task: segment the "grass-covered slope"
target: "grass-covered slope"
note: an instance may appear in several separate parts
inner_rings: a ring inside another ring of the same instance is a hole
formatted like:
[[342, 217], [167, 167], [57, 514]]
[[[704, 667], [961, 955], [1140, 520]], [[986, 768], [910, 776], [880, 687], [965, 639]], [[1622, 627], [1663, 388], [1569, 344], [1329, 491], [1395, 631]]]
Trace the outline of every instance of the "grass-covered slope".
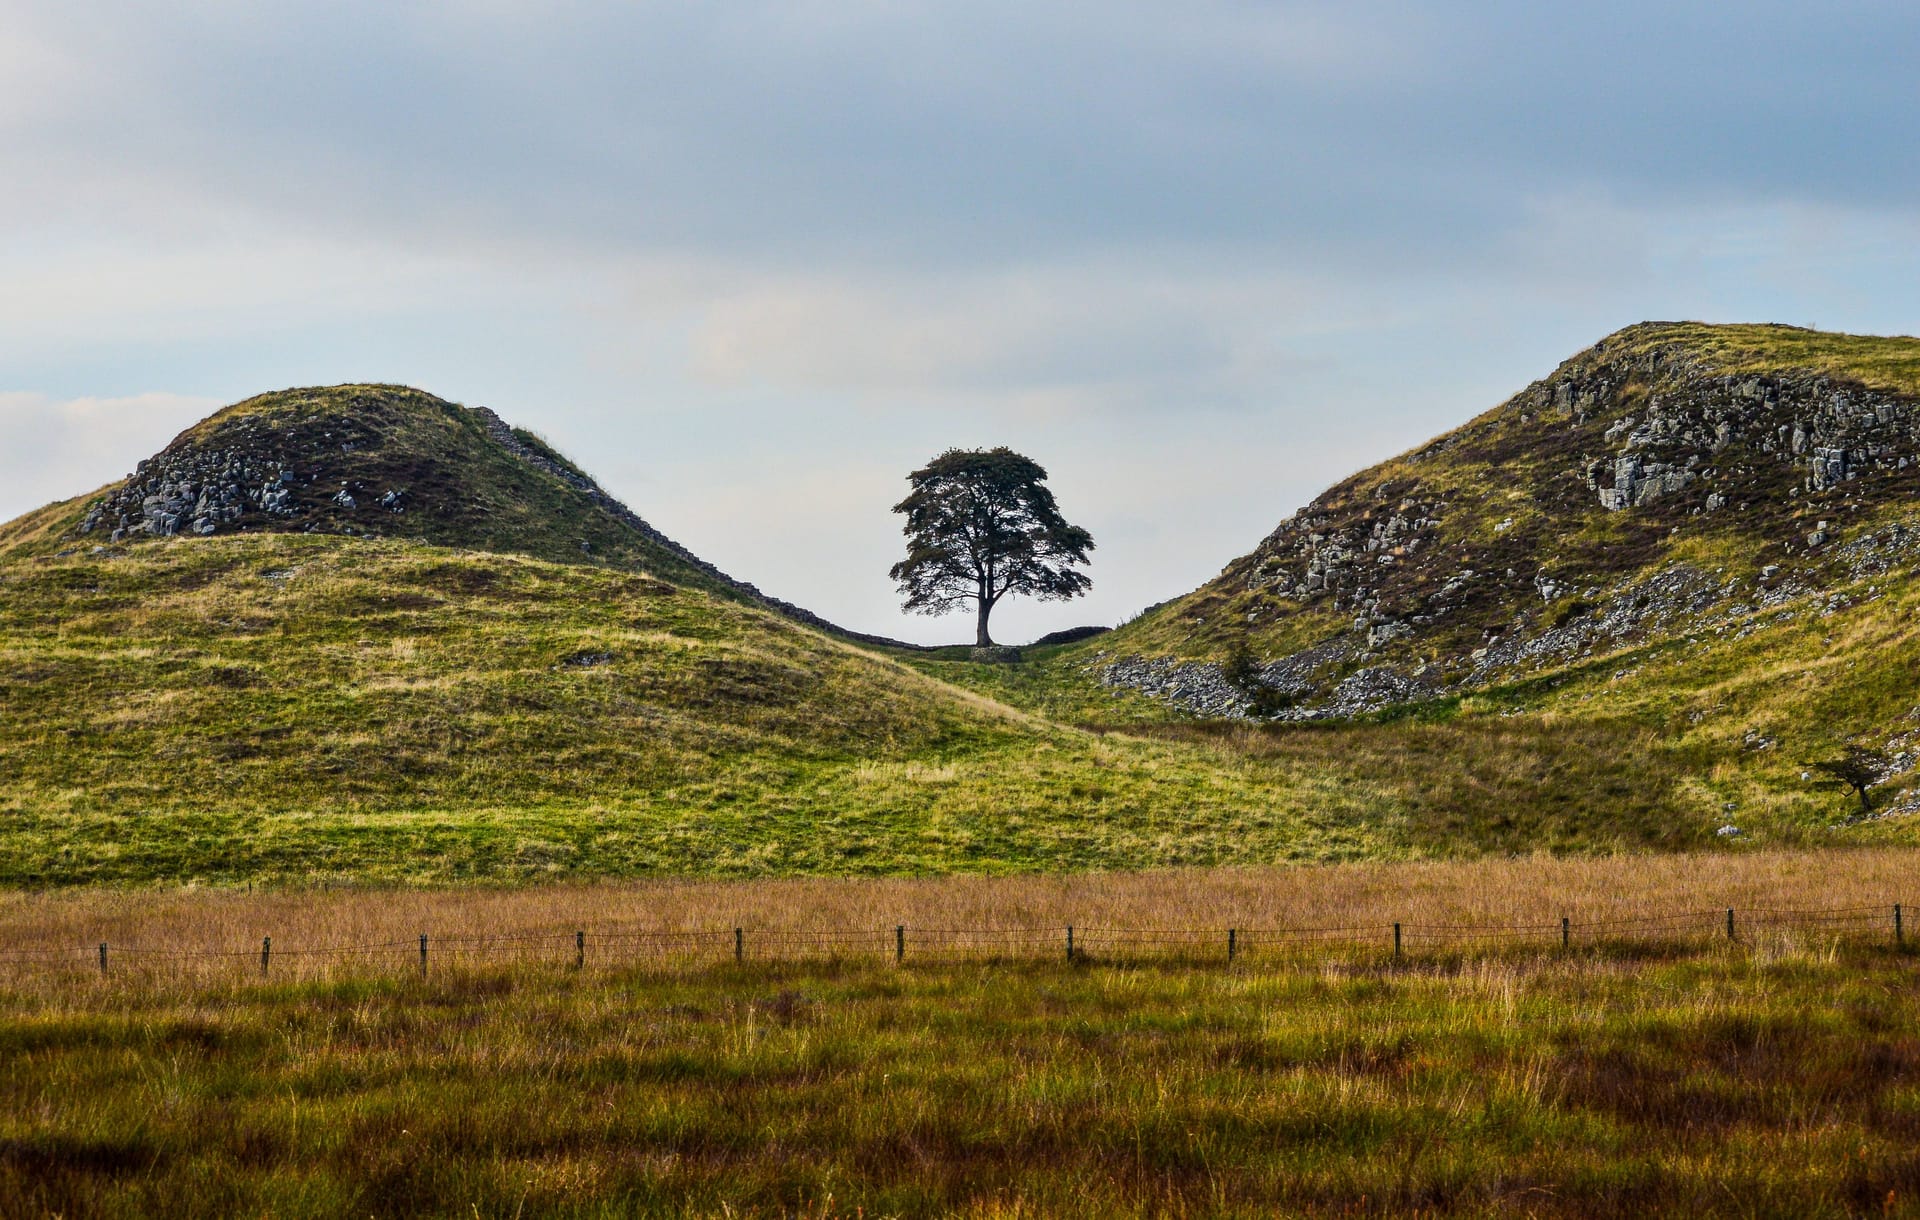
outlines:
[[[1023, 668], [915, 657], [915, 666], [1014, 703], [1085, 721], [1172, 726], [1150, 730], [1163, 738], [1206, 734], [1262, 757], [1297, 759], [1340, 751], [1380, 775], [1409, 764], [1448, 770], [1427, 734], [1442, 724], [1458, 734], [1447, 745], [1487, 760], [1456, 806], [1481, 812], [1459, 824], [1462, 840], [1483, 843], [1502, 806], [1524, 821], [1562, 792], [1514, 740], [1610, 742], [1644, 777], [1592, 768], [1593, 786], [1573, 797], [1592, 826], [1671, 783], [1673, 805], [1749, 836], [1795, 825], [1834, 842], [1909, 836], [1920, 804], [1920, 581], [1920, 340], [1823, 334], [1784, 327], [1654, 324], [1619, 332], [1465, 428], [1341, 482], [1205, 587], [1106, 636], [1037, 653]], [[1883, 753], [1868, 818], [1812, 766], [1856, 745]], [[1224, 713], [1282, 722], [1261, 731], [1182, 728], [1180, 720]], [[1304, 718], [1340, 727], [1288, 728]]]
[[[611, 875], [996, 872], [1697, 845], [1710, 839], [1716, 816], [1688, 786], [1689, 759], [1641, 760], [1648, 735], [1629, 723], [1558, 734], [1532, 724], [1432, 725], [1304, 736], [1280, 753], [1201, 735], [1155, 739], [1075, 729], [1016, 711], [746, 605], [624, 571], [392, 542], [270, 534], [161, 541], [122, 554], [16, 557], [0, 569], [0, 882], [33, 883], [343, 877], [433, 880]], [[1817, 812], [1782, 810], [1775, 841], [1791, 841]], [[1592, 790], [1621, 794], [1598, 818], [1582, 802]]]

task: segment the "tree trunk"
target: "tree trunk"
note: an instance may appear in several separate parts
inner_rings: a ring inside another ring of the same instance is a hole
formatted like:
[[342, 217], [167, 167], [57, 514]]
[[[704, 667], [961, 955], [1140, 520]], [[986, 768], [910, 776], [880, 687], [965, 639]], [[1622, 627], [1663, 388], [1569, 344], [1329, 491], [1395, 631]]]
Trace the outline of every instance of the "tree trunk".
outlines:
[[977, 630], [976, 647], [994, 647], [993, 642], [990, 637], [988, 622], [993, 603], [983, 597], [978, 603]]

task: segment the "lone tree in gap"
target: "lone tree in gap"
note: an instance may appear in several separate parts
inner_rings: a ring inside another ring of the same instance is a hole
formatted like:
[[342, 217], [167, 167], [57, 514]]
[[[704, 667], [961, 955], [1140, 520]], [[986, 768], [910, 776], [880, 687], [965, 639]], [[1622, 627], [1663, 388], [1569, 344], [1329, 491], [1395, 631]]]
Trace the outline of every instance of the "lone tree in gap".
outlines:
[[908, 557], [890, 570], [904, 597], [903, 609], [935, 616], [971, 602], [977, 606], [977, 647], [992, 647], [988, 616], [1002, 597], [1019, 593], [1043, 600], [1064, 600], [1085, 594], [1092, 581], [1073, 567], [1086, 564], [1094, 543], [1089, 532], [1064, 520], [1044, 482], [1048, 473], [1035, 462], [1002, 446], [989, 450], [948, 450], [908, 476], [912, 492], [892, 510], [907, 516]]

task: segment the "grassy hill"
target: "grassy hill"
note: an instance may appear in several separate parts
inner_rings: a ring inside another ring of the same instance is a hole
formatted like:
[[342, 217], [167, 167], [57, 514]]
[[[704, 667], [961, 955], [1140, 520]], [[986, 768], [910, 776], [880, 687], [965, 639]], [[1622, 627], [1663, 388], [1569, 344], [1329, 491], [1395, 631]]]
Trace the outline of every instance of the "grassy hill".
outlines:
[[[1599, 719], [1570, 732], [1521, 721], [1300, 732], [1278, 751], [1198, 731], [1156, 739], [1070, 727], [1013, 709], [744, 604], [624, 571], [388, 541], [273, 535], [169, 540], [119, 555], [15, 558], [0, 571], [0, 878], [10, 883], [359, 878], [438, 881], [607, 875], [1000, 872], [1695, 845], [1710, 841], [1714, 817], [1687, 787], [1686, 759], [1647, 764], [1643, 728]], [[1793, 841], [1824, 817], [1812, 806], [1782, 810], [1772, 842]], [[1584, 798], [1596, 789], [1622, 793], [1603, 818], [1590, 816]]]
[[46, 507], [0, 527], [0, 555], [58, 554], [83, 545], [139, 546], [156, 538], [272, 532], [387, 538], [642, 571], [731, 599], [751, 601], [805, 625], [873, 645], [912, 650], [910, 644], [848, 631], [728, 575], [661, 533], [534, 433], [510, 426], [489, 409], [461, 406], [405, 386], [352, 384], [292, 389], [257, 396], [225, 408], [184, 432], [127, 477], [93, 494]]
[[0, 552], [47, 553], [84, 544], [136, 545], [157, 537], [273, 532], [407, 539], [449, 546], [641, 569], [686, 584], [722, 591], [722, 583], [698, 560], [648, 527], [620, 519], [586, 476], [527, 431], [510, 429], [489, 412], [465, 408], [405, 386], [346, 385], [281, 391], [235, 403], [187, 430], [128, 477], [95, 493], [49, 507], [0, 529]]

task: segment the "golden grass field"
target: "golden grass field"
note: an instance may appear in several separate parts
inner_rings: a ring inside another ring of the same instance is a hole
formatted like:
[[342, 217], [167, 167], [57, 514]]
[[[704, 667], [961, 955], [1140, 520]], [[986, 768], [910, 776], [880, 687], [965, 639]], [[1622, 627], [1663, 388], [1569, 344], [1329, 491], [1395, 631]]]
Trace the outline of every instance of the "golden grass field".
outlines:
[[1070, 924], [1116, 928], [1269, 928], [1411, 924], [1536, 924], [1742, 907], [1817, 909], [1920, 899], [1920, 850], [1908, 846], [1853, 849], [1595, 857], [1530, 857], [1319, 866], [925, 878], [791, 878], [745, 882], [653, 880], [529, 888], [289, 888], [285, 890], [53, 890], [0, 892], [0, 958], [38, 947], [92, 947], [100, 938], [161, 951], [256, 948], [263, 935], [290, 951], [308, 943], [359, 943], [429, 934], [563, 934], [606, 927], [631, 932], [730, 932], [734, 927], [767, 934], [845, 934], [909, 928], [1060, 928]]
[[[1577, 927], [1675, 913], [1699, 914], [1684, 930], [1717, 933], [1723, 908], [1760, 913], [1859, 910], [1861, 925], [1890, 924], [1892, 903], [1920, 901], [1920, 849], [1876, 849], [1347, 864], [1309, 868], [1182, 870], [1047, 876], [614, 882], [547, 887], [432, 889], [358, 887], [274, 890], [66, 890], [0, 893], [0, 959], [14, 962], [55, 953], [90, 960], [99, 941], [110, 944], [115, 968], [220, 969], [221, 960], [169, 955], [230, 952], [243, 966], [255, 967], [262, 937], [272, 937], [279, 968], [309, 974], [338, 968], [334, 956], [302, 957], [311, 950], [374, 945], [392, 953], [343, 955], [342, 961], [417, 964], [416, 939], [428, 933], [437, 953], [542, 955], [574, 961], [576, 932], [586, 931], [592, 960], [699, 956], [731, 958], [736, 927], [752, 957], [895, 951], [895, 927], [906, 927], [909, 947], [955, 945], [941, 933], [1019, 931], [1052, 937], [1006, 942], [1044, 957], [1069, 924], [1080, 927], [1083, 947], [1101, 932], [1189, 931], [1221, 941], [1232, 927], [1257, 954], [1260, 930], [1354, 929], [1359, 940], [1405, 924], [1410, 948], [1419, 929], [1455, 929], [1448, 942], [1513, 928], [1542, 928], [1541, 943], [1554, 941], [1563, 916]], [[711, 942], [645, 939], [711, 933]], [[1004, 947], [983, 936], [982, 953]], [[537, 938], [521, 951], [515, 937]]]

